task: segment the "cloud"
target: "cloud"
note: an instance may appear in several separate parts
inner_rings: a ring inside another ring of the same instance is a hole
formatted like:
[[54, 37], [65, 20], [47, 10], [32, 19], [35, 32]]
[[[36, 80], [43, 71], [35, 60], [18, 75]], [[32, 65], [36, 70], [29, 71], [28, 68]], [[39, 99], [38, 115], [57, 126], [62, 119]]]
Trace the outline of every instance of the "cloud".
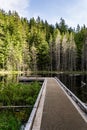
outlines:
[[80, 24], [81, 27], [84, 23], [87, 27], [87, 0], [71, 0], [73, 1], [68, 0], [64, 1], [65, 0], [51, 0], [50, 4], [49, 1], [45, 0], [41, 2], [41, 0], [11, 0], [0, 0], [0, 8], [5, 10], [7, 13], [10, 9], [11, 11], [16, 10], [20, 16], [27, 17], [29, 19], [31, 18], [29, 17], [33, 17], [37, 18], [38, 14], [41, 18], [41, 19], [45, 20], [46, 19], [51, 25], [51, 23], [54, 24], [59, 21], [61, 17], [65, 20], [66, 24], [70, 26], [75, 27], [78, 25], [76, 24]]
[[83, 26], [83, 24], [87, 25], [87, 0], [76, 0], [78, 1], [74, 4], [72, 5], [74, 6], [70, 6], [67, 10], [67, 14], [66, 21], [70, 24], [72, 25], [70, 26], [76, 27], [78, 23], [80, 26]]
[[7, 0], [9, 1], [5, 0], [0, 0], [0, 9], [2, 9], [6, 11], [7, 13], [9, 10], [13, 11], [17, 11], [20, 16], [27, 17], [28, 16], [28, 12], [29, 4], [30, 0]]

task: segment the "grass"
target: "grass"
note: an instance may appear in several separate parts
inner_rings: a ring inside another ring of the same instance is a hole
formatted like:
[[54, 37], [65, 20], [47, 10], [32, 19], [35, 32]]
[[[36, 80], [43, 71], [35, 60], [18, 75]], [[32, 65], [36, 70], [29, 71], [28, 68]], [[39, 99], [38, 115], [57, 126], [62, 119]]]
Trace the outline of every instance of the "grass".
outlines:
[[21, 125], [21, 124], [20, 120], [17, 119], [12, 112], [8, 111], [0, 111], [0, 130], [19, 130]]
[[7, 105], [14, 105], [14, 106], [18, 105], [16, 106], [21, 105], [33, 105], [35, 101], [41, 87], [39, 83], [40, 82], [34, 82], [30, 84], [16, 83], [10, 83], [4, 85], [4, 87], [2, 82], [0, 85], [0, 104], [2, 104], [6, 106]]
[[0, 105], [2, 106], [6, 105], [5, 106], [11, 105], [16, 106], [27, 105], [31, 105], [32, 107], [32, 108], [21, 108], [21, 110], [18, 108], [10, 108], [6, 109], [6, 108], [2, 110], [1, 108], [0, 111], [0, 130], [20, 130], [20, 128], [22, 124], [22, 122], [24, 122], [28, 120], [29, 116], [30, 113], [32, 109], [37, 97], [40, 89], [41, 88], [41, 84], [40, 86], [39, 82], [33, 82], [29, 84], [25, 83], [9, 83], [4, 86], [2, 82], [0, 85]]

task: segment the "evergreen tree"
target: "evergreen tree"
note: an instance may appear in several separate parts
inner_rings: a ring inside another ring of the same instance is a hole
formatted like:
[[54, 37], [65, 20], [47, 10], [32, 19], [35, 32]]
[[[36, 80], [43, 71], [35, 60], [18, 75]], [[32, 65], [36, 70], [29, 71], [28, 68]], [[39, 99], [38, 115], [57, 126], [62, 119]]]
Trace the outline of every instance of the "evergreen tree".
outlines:
[[0, 69], [9, 70], [16, 70], [21, 71], [19, 70], [25, 71], [30, 70], [30, 69], [34, 71], [41, 70], [49, 70], [54, 71], [52, 70], [59, 71], [67, 71], [83, 70], [87, 70], [87, 63], [86, 59], [87, 55], [86, 53], [87, 29], [85, 25], [81, 28], [78, 24], [76, 31], [70, 27], [70, 28], [66, 25], [65, 20], [61, 18], [59, 23], [58, 24], [57, 22], [55, 26], [49, 24], [46, 20], [44, 22], [39, 16], [36, 20], [32, 17], [29, 21], [25, 18], [20, 18], [17, 12], [12, 12], [10, 10], [7, 14], [4, 10], [0, 10]]

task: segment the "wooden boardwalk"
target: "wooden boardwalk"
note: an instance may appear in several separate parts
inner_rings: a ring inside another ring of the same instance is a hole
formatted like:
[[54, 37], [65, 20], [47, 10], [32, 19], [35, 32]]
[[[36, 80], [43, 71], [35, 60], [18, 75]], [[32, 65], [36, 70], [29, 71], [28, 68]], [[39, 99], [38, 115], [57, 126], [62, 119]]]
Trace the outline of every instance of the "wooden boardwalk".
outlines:
[[81, 116], [77, 110], [69, 99], [61, 88], [58, 84], [55, 79], [52, 78], [48, 78], [47, 81], [46, 92], [44, 105], [42, 117], [40, 130], [87, 130], [87, 124]]

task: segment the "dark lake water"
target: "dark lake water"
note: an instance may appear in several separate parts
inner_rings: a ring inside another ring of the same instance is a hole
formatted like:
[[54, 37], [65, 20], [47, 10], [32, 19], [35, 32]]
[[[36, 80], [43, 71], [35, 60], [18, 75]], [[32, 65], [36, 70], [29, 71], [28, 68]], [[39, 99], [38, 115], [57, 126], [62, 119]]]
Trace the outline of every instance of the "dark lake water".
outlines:
[[38, 76], [47, 77], [55, 77], [55, 76], [60, 79], [63, 84], [77, 96], [82, 102], [87, 103], [87, 75], [85, 74], [63, 74], [65, 73], [58, 74], [51, 72], [53, 73], [48, 72], [50, 73], [46, 73], [42, 72], [44, 73], [38, 73], [40, 74], [37, 73]]
[[61, 74], [47, 73], [49, 74], [42, 73], [44, 74], [38, 74], [39, 76], [48, 77], [55, 77], [55, 76], [60, 79], [63, 84], [77, 96], [82, 102], [87, 103], [87, 75], [85, 74], [67, 74], [61, 73]]
[[[13, 120], [14, 117], [14, 120], [18, 122], [20, 119], [20, 125], [21, 123], [20, 127], [20, 130], [24, 130], [24, 127], [26, 123], [27, 122], [32, 109], [33, 108], [7, 108], [1, 109], [0, 107], [0, 117], [5, 118], [3, 117], [8, 118], [9, 121], [11, 117]], [[8, 74], [10, 75], [0, 75], [0, 85], [6, 86], [5, 85], [12, 82], [13, 84], [18, 82], [18, 79], [20, 75], [16, 75], [12, 74], [14, 75]], [[9, 122], [5, 120], [4, 122], [8, 123], [6, 122]], [[1, 128], [3, 126], [0, 126], [0, 130]], [[0, 122], [1, 121], [3, 120], [0, 120]], [[15, 129], [18, 130], [19, 130], [19, 129]], [[2, 114], [3, 112], [3, 116]], [[13, 115], [13, 118], [12, 117]], [[12, 124], [12, 121], [11, 122]], [[0, 123], [1, 125], [1, 122]]]
[[[82, 101], [85, 103], [87, 103], [87, 75], [81, 74], [83, 75], [79, 74], [52, 74], [48, 73], [50, 74], [46, 74], [42, 73], [44, 74], [38, 74], [38, 76], [49, 77], [55, 77], [55, 76], [61, 80], [66, 86], [68, 88]], [[18, 78], [22, 75], [13, 75], [9, 74], [11, 75], [0, 75], [0, 82], [4, 83], [2, 84], [4, 85], [9, 83], [10, 82], [18, 82]]]
[[[40, 76], [47, 77], [55, 77], [55, 76], [61, 80], [61, 83], [62, 81], [64, 85], [65, 84], [67, 88], [69, 88], [79, 99], [85, 103], [87, 103], [87, 75], [73, 74], [47, 74], [49, 75], [45, 74], [39, 74], [38, 77]], [[22, 76], [20, 75], [0, 75], [0, 82], [4, 84], [3, 85], [10, 83], [8, 82], [14, 82], [12, 83], [17, 82], [18, 82], [18, 80], [19, 76]], [[29, 113], [26, 113], [27, 109], [21, 109], [19, 110], [15, 110], [14, 113], [16, 113], [16, 117], [18, 115], [17, 119], [18, 118], [20, 118], [21, 114], [24, 114], [25, 111], [25, 115], [22, 116], [24, 117], [24, 116], [28, 118], [24, 119], [21, 120], [23, 124], [24, 123], [28, 120], [29, 114]], [[29, 112], [29, 108], [28, 107], [28, 112]], [[18, 113], [19, 111], [19, 115]], [[26, 115], [28, 114], [28, 116]]]
[[66, 85], [66, 87], [74, 93], [82, 102], [87, 103], [87, 75], [73, 74], [60, 74], [56, 76], [61, 80], [64, 85]]

